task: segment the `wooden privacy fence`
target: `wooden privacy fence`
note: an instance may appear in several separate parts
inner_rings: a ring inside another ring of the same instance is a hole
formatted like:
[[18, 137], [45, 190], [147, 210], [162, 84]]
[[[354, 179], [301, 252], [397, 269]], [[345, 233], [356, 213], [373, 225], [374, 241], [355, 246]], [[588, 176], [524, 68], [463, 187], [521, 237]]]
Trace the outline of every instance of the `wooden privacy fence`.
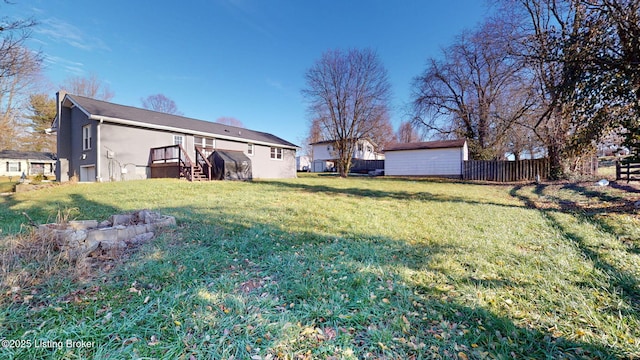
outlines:
[[475, 180], [501, 182], [534, 181], [538, 175], [540, 180], [547, 180], [550, 168], [548, 158], [540, 159], [512, 161], [501, 161], [469, 160], [463, 162], [463, 171], [462, 178], [465, 180]]
[[632, 180], [636, 180], [636, 181], [640, 180], [640, 162], [633, 162], [627, 161], [623, 162], [617, 161], [616, 164], [616, 180], [627, 180], [627, 182]]

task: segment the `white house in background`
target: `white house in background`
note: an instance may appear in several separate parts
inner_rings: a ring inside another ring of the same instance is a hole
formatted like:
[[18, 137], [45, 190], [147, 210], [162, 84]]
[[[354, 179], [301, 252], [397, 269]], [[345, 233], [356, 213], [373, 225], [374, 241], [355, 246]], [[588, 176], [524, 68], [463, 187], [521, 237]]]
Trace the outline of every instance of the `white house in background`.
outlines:
[[[310, 144], [312, 147], [312, 154], [311, 171], [316, 172], [331, 171], [335, 166], [338, 155], [334, 147], [335, 140], [327, 140]], [[366, 160], [383, 160], [386, 155], [376, 152], [375, 149], [376, 145], [371, 141], [364, 139], [360, 139], [354, 148], [352, 156], [353, 159]]]
[[463, 139], [459, 140], [451, 140], [411, 143], [394, 144], [385, 150], [385, 175], [402, 176], [424, 176], [453, 177], [457, 178], [462, 176], [463, 166], [463, 162], [468, 160], [468, 148], [466, 140]]
[[311, 157], [309, 156], [304, 155], [300, 156], [296, 156], [296, 170], [299, 171], [310, 171], [311, 167]]
[[46, 176], [55, 176], [55, 168], [56, 158], [55, 154], [46, 152], [24, 151], [2, 150], [4, 151], [0, 151], [0, 176], [5, 176], [20, 177], [23, 173], [27, 176], [32, 176], [40, 174]]

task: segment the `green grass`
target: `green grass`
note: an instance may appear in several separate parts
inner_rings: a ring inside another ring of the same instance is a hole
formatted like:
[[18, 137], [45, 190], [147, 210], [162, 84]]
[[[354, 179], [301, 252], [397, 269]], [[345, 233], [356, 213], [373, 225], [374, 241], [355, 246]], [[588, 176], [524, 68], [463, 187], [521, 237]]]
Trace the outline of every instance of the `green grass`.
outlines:
[[[154, 180], [119, 183], [66, 185], [0, 198], [0, 224], [4, 237], [0, 309], [0, 339], [43, 341], [81, 340], [95, 344], [90, 348], [44, 348], [0, 349], [1, 358], [190, 358], [240, 359], [393, 358], [631, 358], [640, 356], [640, 220], [629, 202], [640, 197], [637, 192], [612, 187], [574, 186], [489, 186], [438, 181], [305, 176], [298, 179], [273, 181], [192, 183], [170, 180]], [[31, 263], [23, 263], [31, 277], [8, 265], [9, 240], [26, 234], [24, 211], [37, 222], [54, 221], [59, 212], [78, 219], [104, 219], [111, 214], [146, 208], [176, 216], [179, 225], [120, 261], [108, 273], [96, 268], [91, 279], [73, 277], [62, 265], [46, 271]]]
[[0, 193], [6, 193], [13, 192], [15, 187], [16, 183], [15, 181], [9, 181], [8, 178], [1, 178], [0, 176]]

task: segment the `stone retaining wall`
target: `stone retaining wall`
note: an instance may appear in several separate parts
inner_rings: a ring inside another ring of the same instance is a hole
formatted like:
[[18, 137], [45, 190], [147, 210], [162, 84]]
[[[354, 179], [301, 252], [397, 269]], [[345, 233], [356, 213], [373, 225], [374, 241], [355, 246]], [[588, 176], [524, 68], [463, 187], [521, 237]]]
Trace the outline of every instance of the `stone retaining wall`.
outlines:
[[66, 252], [70, 261], [75, 261], [89, 256], [96, 251], [105, 251], [123, 250], [131, 246], [145, 242], [153, 238], [155, 231], [159, 228], [176, 225], [175, 218], [146, 210], [142, 210], [129, 214], [122, 214], [112, 215], [109, 219], [99, 223], [95, 220], [86, 220], [40, 225], [37, 231], [42, 238], [54, 240], [62, 252]]

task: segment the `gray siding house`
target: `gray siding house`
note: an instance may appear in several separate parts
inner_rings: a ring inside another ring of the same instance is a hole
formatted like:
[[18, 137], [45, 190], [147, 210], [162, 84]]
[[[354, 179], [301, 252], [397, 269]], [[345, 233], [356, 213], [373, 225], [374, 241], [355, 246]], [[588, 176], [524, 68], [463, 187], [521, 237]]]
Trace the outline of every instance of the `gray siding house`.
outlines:
[[178, 177], [190, 180], [211, 180], [211, 167], [207, 159], [217, 150], [241, 151], [251, 160], [252, 178], [296, 178], [296, 152], [297, 146], [272, 134], [127, 106], [59, 92], [57, 96], [58, 104], [58, 113], [52, 127], [57, 134], [57, 147], [58, 163], [56, 169], [57, 181], [65, 182], [72, 178], [85, 182], [117, 181], [158, 177]]

